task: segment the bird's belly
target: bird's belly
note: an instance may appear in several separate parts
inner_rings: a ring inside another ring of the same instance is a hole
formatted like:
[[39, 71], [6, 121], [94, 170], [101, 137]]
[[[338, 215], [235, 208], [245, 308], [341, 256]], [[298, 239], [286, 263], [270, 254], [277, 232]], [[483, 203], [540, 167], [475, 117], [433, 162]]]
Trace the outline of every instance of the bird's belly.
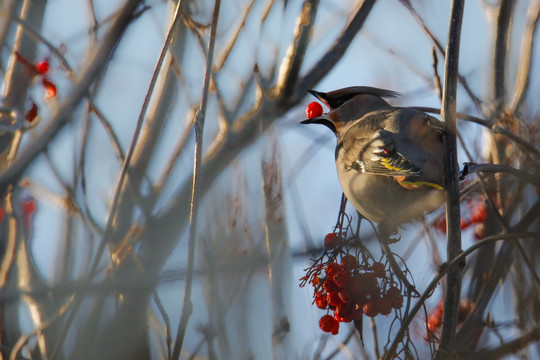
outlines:
[[408, 190], [399, 185], [392, 177], [368, 174], [362, 173], [352, 169], [348, 170], [338, 168], [338, 174], [343, 191], [349, 202], [366, 218], [377, 223], [386, 222], [397, 226], [403, 223], [408, 222], [420, 217], [427, 211], [433, 211], [440, 207], [444, 201], [444, 191], [433, 189]]

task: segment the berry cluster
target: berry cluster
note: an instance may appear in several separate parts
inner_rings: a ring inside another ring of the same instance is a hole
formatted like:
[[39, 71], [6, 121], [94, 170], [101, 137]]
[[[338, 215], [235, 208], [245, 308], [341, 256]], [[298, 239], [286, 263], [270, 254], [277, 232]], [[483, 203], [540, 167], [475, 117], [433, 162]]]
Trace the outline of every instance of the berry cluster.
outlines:
[[[359, 320], [364, 315], [371, 317], [379, 315], [389, 315], [393, 309], [400, 309], [403, 305], [403, 297], [399, 288], [384, 264], [380, 262], [373, 261], [369, 255], [361, 251], [355, 256], [341, 246], [341, 233], [329, 233], [325, 239], [326, 249], [336, 249], [330, 252], [328, 251], [308, 270], [308, 274], [302, 280], [301, 287], [308, 281], [314, 286], [314, 302], [318, 308], [328, 311], [319, 321], [319, 327], [324, 331], [336, 335], [339, 331], [339, 323]], [[329, 258], [326, 262], [322, 261], [326, 254]]]
[[[461, 222], [461, 230], [465, 230], [473, 225], [476, 225], [474, 229], [474, 235], [475, 239], [480, 240], [484, 238], [486, 234], [485, 222], [487, 218], [487, 208], [485, 203], [482, 199], [481, 201], [469, 200], [463, 208], [467, 211], [462, 215]], [[435, 221], [434, 226], [436, 229], [443, 233], [446, 233], [446, 220], [444, 216], [442, 216]]]
[[[441, 300], [438, 304], [436, 308], [432, 311], [428, 318], [427, 323], [428, 328], [430, 332], [428, 335], [428, 339], [432, 339], [434, 335], [438, 332], [442, 324], [442, 320], [444, 307], [444, 300]], [[472, 302], [467, 300], [462, 300], [459, 305], [458, 314], [458, 329], [465, 319], [470, 313], [473, 309], [474, 306]]]

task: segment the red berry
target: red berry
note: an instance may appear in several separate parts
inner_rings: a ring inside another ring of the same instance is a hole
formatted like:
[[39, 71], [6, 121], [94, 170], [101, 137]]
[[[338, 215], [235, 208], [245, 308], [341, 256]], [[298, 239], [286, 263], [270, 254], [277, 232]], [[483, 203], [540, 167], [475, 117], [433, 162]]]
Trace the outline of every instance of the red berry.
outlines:
[[339, 316], [336, 314], [334, 316], [335, 320], [337, 320], [339, 322], [351, 322], [353, 320], [351, 316], [347, 316], [343, 317]]
[[326, 279], [323, 285], [323, 289], [327, 292], [329, 293], [336, 292], [336, 293], [340, 290], [338, 286], [334, 283], [334, 281], [330, 279]]
[[487, 217], [487, 209], [485, 205], [486, 204], [480, 203], [476, 208], [472, 216], [471, 221], [475, 223], [479, 223], [485, 221]]
[[321, 293], [316, 295], [315, 302], [318, 308], [322, 309], [326, 309], [328, 305], [327, 295]]
[[339, 323], [340, 322], [336, 321], [334, 326], [332, 330], [331, 329], [331, 334], [333, 335], [337, 335], [339, 331]]
[[343, 256], [341, 260], [341, 263], [344, 268], [344, 269], [349, 270], [356, 268], [358, 265], [357, 259], [352, 255], [348, 254], [344, 256]]
[[36, 104], [32, 102], [32, 107], [26, 112], [25, 117], [26, 121], [30, 122], [34, 121], [38, 114], [38, 107]]
[[364, 303], [363, 310], [364, 314], [365, 314], [370, 317], [374, 317], [378, 315], [378, 307], [376, 301], [378, 299], [370, 299], [365, 305]]
[[35, 199], [29, 199], [22, 203], [22, 210], [25, 217], [31, 216], [36, 209]]
[[48, 72], [50, 67], [49, 62], [46, 58], [45, 60], [39, 61], [39, 62], [35, 64], [35, 69], [37, 72], [38, 73], [42, 75], [47, 73]]
[[342, 271], [343, 269], [343, 267], [341, 265], [334, 262], [330, 262], [332, 263], [328, 263], [325, 269], [325, 271], [327, 275], [329, 278], [333, 278], [337, 272]]
[[350, 283], [352, 278], [350, 273], [348, 271], [342, 270], [336, 273], [333, 277], [334, 283], [341, 288], [345, 287], [346, 286]]
[[393, 308], [395, 309], [399, 309], [403, 306], [403, 302], [404, 300], [399, 289], [397, 287], [393, 286], [388, 289], [388, 290], [385, 297], [389, 299], [391, 302]]
[[393, 305], [391, 300], [387, 298], [382, 298], [377, 301], [377, 309], [380, 314], [385, 316], [390, 314], [392, 310], [393, 306], [391, 305]]
[[337, 292], [330, 292], [332, 293], [328, 293], [327, 298], [328, 304], [332, 306], [336, 306], [336, 307], [341, 304], [342, 304], [342, 302]]
[[340, 304], [336, 306], [335, 314], [340, 317], [344, 318], [349, 317], [350, 319], [352, 308], [347, 304]]
[[339, 327], [339, 321], [335, 320], [333, 316], [329, 315], [324, 315], [319, 321], [319, 327], [325, 332], [332, 332], [335, 328], [337, 323], [337, 325], [338, 329]]
[[340, 241], [339, 234], [337, 233], [330, 233], [326, 235], [324, 240], [324, 244], [327, 249], [332, 249], [338, 246]]
[[433, 224], [436, 229], [442, 233], [446, 233], [446, 218], [442, 217], [441, 217], [435, 221], [434, 224]]
[[353, 299], [353, 297], [349, 291], [345, 290], [341, 290], [338, 294], [340, 299], [343, 303], [350, 303]]
[[5, 216], [5, 212], [4, 208], [0, 207], [0, 222], [2, 222]]
[[57, 90], [55, 84], [49, 80], [45, 78], [42, 79], [42, 84], [44, 87], [46, 91], [47, 98], [50, 98], [56, 96], [57, 92]]
[[383, 278], [385, 275], [385, 266], [383, 263], [379, 262], [375, 262], [372, 266], [372, 269], [375, 276], [379, 278]]
[[307, 115], [309, 119], [320, 116], [323, 112], [323, 109], [321, 105], [317, 102], [311, 102], [306, 108], [306, 115]]
[[484, 223], [480, 223], [475, 226], [474, 232], [474, 236], [476, 240], [481, 240], [485, 238], [487, 233], [486, 227]]

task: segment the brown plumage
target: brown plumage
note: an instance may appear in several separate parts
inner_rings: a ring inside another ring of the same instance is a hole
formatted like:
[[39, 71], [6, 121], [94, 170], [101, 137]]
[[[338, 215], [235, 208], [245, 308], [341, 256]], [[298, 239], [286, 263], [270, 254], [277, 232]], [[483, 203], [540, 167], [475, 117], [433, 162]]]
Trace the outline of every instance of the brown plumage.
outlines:
[[336, 158], [336, 166], [341, 185], [348, 200], [364, 217], [392, 229], [421, 216], [425, 211], [432, 211], [440, 207], [444, 200], [443, 181], [443, 147], [442, 142], [443, 124], [437, 119], [417, 110], [390, 106], [383, 98], [398, 96], [394, 91], [358, 86], [345, 88], [327, 93], [308, 91], [332, 109], [329, 113], [301, 122], [323, 124], [332, 130], [337, 137]]

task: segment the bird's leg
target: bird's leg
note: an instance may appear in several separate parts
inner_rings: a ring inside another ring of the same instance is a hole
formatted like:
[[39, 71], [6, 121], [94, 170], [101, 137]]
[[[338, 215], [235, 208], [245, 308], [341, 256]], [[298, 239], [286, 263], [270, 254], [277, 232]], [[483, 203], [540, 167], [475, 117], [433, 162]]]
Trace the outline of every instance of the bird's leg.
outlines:
[[395, 229], [394, 233], [384, 232], [380, 230], [383, 228], [380, 223], [379, 228], [380, 244], [382, 249], [388, 260], [393, 271], [398, 278], [404, 285], [409, 293], [414, 294], [420, 295], [413, 284], [410, 283], [398, 264], [389, 246], [391, 242], [390, 235], [398, 232]]
[[397, 242], [401, 239], [400, 235], [399, 235], [396, 227], [392, 225], [388, 225], [390, 224], [383, 222], [378, 224], [378, 230], [380, 238], [385, 240], [388, 244], [392, 244]]

